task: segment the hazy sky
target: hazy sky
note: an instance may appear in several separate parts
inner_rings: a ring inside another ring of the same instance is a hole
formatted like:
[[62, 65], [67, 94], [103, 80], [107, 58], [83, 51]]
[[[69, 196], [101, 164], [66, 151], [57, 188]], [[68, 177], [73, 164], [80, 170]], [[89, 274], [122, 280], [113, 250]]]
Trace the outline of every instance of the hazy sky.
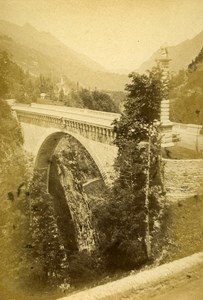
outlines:
[[26, 22], [30, 23], [40, 31], [48, 31], [67, 44], [71, 48], [87, 55], [95, 60], [107, 68], [116, 70], [123, 69], [130, 71], [137, 67], [163, 44], [174, 45], [186, 39], [191, 38], [203, 30], [203, 0], [0, 0], [0, 19], [8, 20], [17, 24], [22, 25]]

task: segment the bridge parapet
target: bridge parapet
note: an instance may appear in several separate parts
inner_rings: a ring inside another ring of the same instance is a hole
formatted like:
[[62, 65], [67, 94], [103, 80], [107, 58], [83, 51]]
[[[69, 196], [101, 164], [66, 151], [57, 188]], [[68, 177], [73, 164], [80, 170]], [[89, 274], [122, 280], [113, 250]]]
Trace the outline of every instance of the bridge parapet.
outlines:
[[34, 124], [38, 126], [45, 127], [57, 128], [65, 131], [67, 130], [71, 132], [78, 133], [87, 138], [96, 141], [109, 144], [111, 145], [115, 138], [115, 134], [113, 131], [113, 127], [112, 123], [115, 118], [119, 116], [118, 114], [110, 114], [96, 115], [89, 111], [85, 113], [79, 109], [68, 110], [64, 112], [64, 111], [53, 110], [49, 109], [45, 109], [41, 107], [23, 106], [18, 105], [11, 108], [16, 112], [19, 121], [23, 123]]
[[[21, 105], [13, 105], [12, 108], [16, 113], [20, 122], [28, 123], [33, 124], [44, 127], [50, 127], [59, 128], [64, 130], [68, 130], [75, 133], [79, 133], [89, 139], [103, 143], [112, 144], [116, 136], [113, 130], [112, 122], [116, 119], [120, 119], [120, 114], [116, 113], [111, 113], [107, 112], [90, 110], [89, 109], [59, 106], [33, 103], [29, 106]], [[172, 133], [172, 123], [162, 124], [162, 147], [167, 147], [173, 145]]]

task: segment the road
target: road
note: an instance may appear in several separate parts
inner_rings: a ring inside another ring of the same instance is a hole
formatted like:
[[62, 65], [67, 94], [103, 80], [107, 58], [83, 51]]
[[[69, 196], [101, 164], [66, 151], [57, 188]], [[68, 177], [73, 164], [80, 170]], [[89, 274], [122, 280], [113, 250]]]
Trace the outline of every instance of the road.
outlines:
[[170, 279], [160, 284], [157, 284], [150, 287], [147, 287], [143, 290], [132, 293], [123, 294], [122, 296], [112, 297], [111, 300], [170, 300], [203, 300], [203, 266], [192, 268], [189, 271], [183, 272], [177, 276]]
[[202, 273], [202, 277], [197, 279], [188, 279], [182, 286], [176, 287], [175, 287], [171, 290], [167, 291], [167, 288], [162, 295], [156, 296], [151, 298], [151, 299], [156, 300], [202, 300], [203, 298], [203, 275]]
[[116, 281], [107, 283], [103, 285], [99, 286], [60, 298], [58, 300], [94, 300], [98, 299], [105, 300], [176, 300], [203, 300], [203, 251], [184, 258], [156, 267], [147, 269], [123, 278]]

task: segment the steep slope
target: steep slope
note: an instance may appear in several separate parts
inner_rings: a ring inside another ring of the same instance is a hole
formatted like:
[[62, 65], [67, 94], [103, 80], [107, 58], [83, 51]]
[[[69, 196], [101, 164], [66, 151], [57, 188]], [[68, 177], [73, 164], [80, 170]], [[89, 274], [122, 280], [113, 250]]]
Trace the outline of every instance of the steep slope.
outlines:
[[203, 47], [200, 52], [196, 58], [189, 64], [188, 69], [191, 73], [192, 72], [196, 70], [198, 69], [196, 68], [201, 68], [202, 70], [203, 55]]
[[40, 32], [29, 24], [25, 24], [24, 26], [20, 26], [4, 21], [0, 21], [0, 35], [10, 37], [12, 40], [7, 39], [7, 41], [0, 39], [0, 49], [9, 51], [12, 55], [15, 61], [26, 69], [28, 69], [34, 74], [44, 73], [49, 74], [54, 74], [60, 76], [63, 74], [67, 76], [71, 81], [78, 82], [84, 86], [93, 88], [97, 87], [100, 89], [119, 90], [123, 90], [124, 86], [127, 81], [127, 76], [115, 74], [108, 72], [101, 66], [84, 55], [77, 53], [65, 45], [50, 34], [45, 32]]
[[40, 74], [41, 73], [45, 75], [50, 75], [52, 70], [59, 74], [60, 70], [50, 59], [47, 59], [47, 57], [41, 53], [35, 50], [18, 43], [14, 40], [6, 35], [0, 35], [0, 50], [11, 54], [12, 55], [12, 59], [25, 71], [29, 70], [30, 73], [35, 76]]
[[[189, 39], [177, 45], [168, 47], [168, 49], [169, 55], [172, 60], [170, 64], [170, 70], [176, 72], [177, 72], [182, 69], [185, 69], [195, 56], [197, 56], [203, 45], [203, 31], [196, 36], [192, 39], [189, 40]], [[157, 50], [150, 58], [139, 67], [137, 71], [141, 73], [145, 72], [148, 69], [155, 65], [155, 61], [159, 56], [159, 50]]]
[[171, 79], [170, 84], [170, 100], [171, 98], [170, 108], [171, 120], [176, 122], [191, 123], [201, 125], [203, 125], [202, 121], [203, 119], [203, 80], [202, 82], [203, 74], [203, 48], [188, 66], [187, 70], [180, 71], [178, 75], [174, 75]]

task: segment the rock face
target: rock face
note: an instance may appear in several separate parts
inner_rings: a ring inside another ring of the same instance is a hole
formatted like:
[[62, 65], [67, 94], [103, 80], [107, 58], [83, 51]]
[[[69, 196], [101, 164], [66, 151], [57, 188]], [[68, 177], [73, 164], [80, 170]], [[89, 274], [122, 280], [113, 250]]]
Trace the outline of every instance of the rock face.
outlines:
[[60, 181], [58, 174], [58, 167], [56, 161], [57, 160], [53, 160], [52, 166], [50, 170], [49, 185], [49, 191], [53, 198], [54, 204], [54, 208], [57, 215], [57, 223], [62, 237], [65, 248], [69, 250], [71, 252], [77, 251], [78, 250], [78, 246], [77, 242], [75, 229], [73, 221], [71, 215], [69, 207], [67, 203], [65, 192], [63, 186]]
[[96, 246], [96, 233], [93, 227], [91, 216], [91, 212], [88, 204], [88, 200], [86, 195], [83, 191], [82, 185], [78, 179], [73, 177], [73, 174], [69, 171], [67, 167], [59, 164], [58, 168], [59, 178], [60, 176], [60, 181], [64, 188], [65, 194], [70, 211], [76, 233], [78, 248], [80, 250], [88, 250], [89, 252], [95, 250]]
[[93, 251], [97, 248], [98, 240], [97, 234], [92, 220], [90, 200], [84, 190], [83, 186], [85, 183], [94, 181], [94, 178], [102, 180], [101, 176], [96, 166], [87, 152], [72, 138], [69, 137], [61, 141], [52, 160], [52, 164], [50, 169], [49, 190], [54, 199], [54, 206], [58, 216], [58, 220], [57, 220], [66, 248], [71, 251], [80, 250], [78, 251], [87, 250], [89, 253]]

